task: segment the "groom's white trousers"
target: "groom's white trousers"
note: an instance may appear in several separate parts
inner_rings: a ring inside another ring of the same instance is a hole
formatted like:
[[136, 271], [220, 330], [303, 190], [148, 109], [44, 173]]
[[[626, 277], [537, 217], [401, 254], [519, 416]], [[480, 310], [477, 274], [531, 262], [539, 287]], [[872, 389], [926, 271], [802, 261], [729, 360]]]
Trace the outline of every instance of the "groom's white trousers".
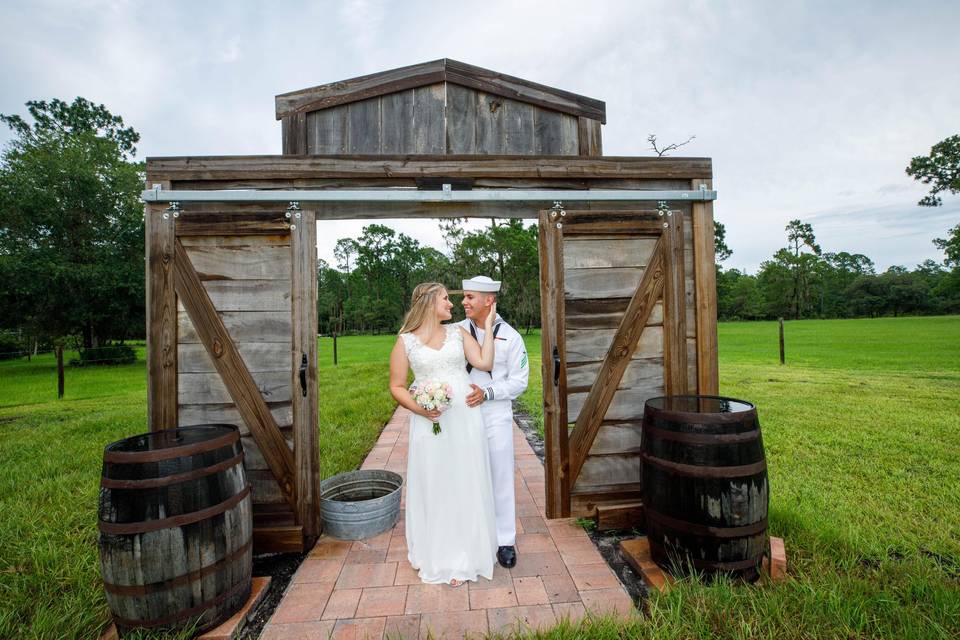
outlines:
[[512, 408], [509, 401], [495, 401], [481, 406], [487, 435], [495, 509], [498, 546], [515, 546], [516, 530], [515, 501], [515, 474]]

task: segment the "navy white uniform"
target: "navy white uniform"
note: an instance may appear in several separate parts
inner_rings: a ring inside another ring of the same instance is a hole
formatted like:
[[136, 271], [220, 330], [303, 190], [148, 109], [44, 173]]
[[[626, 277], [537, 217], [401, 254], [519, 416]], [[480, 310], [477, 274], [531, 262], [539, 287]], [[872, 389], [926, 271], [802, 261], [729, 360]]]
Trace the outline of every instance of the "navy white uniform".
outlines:
[[[498, 314], [493, 325], [496, 337], [494, 366], [491, 373], [474, 368], [470, 373], [471, 382], [486, 391], [492, 399], [486, 400], [480, 405], [488, 441], [495, 506], [498, 546], [514, 546], [516, 537], [515, 486], [512, 401], [520, 396], [528, 386], [529, 364], [522, 336]], [[481, 346], [486, 338], [485, 331], [470, 320], [466, 319], [458, 324], [468, 332], [472, 330]]]

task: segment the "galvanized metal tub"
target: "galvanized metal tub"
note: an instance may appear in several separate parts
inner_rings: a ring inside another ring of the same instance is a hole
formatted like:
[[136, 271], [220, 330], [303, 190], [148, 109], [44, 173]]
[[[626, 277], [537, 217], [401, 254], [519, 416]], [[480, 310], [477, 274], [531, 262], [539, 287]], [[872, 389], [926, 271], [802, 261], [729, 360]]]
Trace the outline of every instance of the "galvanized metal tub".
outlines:
[[323, 481], [320, 490], [320, 514], [324, 532], [333, 537], [346, 540], [360, 540], [370, 538], [388, 530], [396, 524], [399, 516], [401, 492], [403, 480], [399, 474], [390, 471], [369, 469], [337, 474]]

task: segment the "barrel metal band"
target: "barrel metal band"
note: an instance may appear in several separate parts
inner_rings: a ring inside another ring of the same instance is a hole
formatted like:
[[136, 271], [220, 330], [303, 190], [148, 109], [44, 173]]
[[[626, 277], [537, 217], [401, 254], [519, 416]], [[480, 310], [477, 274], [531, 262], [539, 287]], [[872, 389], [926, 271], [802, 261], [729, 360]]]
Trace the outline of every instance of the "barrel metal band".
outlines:
[[101, 478], [101, 487], [111, 489], [145, 489], [162, 487], [193, 480], [226, 470], [241, 463], [245, 457], [242, 451], [235, 456], [216, 464], [187, 472], [154, 478], [131, 480], [107, 478]]
[[678, 463], [665, 460], [652, 456], [647, 453], [641, 453], [642, 462], [667, 470], [680, 473], [692, 477], [715, 478], [732, 478], [753, 475], [767, 469], [766, 460], [746, 465], [732, 466], [704, 466]]
[[659, 439], [691, 444], [725, 444], [747, 442], [758, 439], [760, 430], [755, 429], [745, 432], [730, 434], [712, 434], [677, 432], [650, 426], [645, 426], [646, 433]]
[[211, 564], [170, 579], [142, 585], [118, 585], [104, 582], [105, 591], [120, 596], [143, 596], [189, 584], [199, 580], [210, 574], [218, 571], [225, 566], [232, 563], [250, 549], [252, 544], [252, 535], [246, 543], [223, 558]]
[[691, 522], [670, 517], [659, 513], [648, 507], [644, 510], [646, 520], [655, 522], [666, 527], [689, 534], [722, 538], [729, 538], [746, 537], [764, 532], [767, 528], [767, 521], [766, 517], [754, 523], [736, 527], [715, 527]]
[[182, 620], [187, 619], [211, 609], [242, 592], [251, 590], [251, 583], [244, 580], [226, 592], [197, 606], [164, 617], [144, 620], [136, 620], [113, 616], [114, 621], [119, 625], [132, 628], [137, 627], [159, 627], [168, 625]]
[[238, 430], [210, 440], [189, 445], [149, 451], [133, 452], [105, 451], [103, 457], [104, 461], [124, 464], [144, 462], [154, 462], [206, 452], [238, 442], [240, 438]]
[[[759, 566], [763, 559], [750, 559], [735, 561], [714, 561], [699, 559], [688, 555], [682, 558], [677, 557], [678, 562], [682, 564], [687, 563], [698, 569], [723, 570], [732, 571], [745, 569]], [[652, 552], [665, 557], [671, 557], [678, 554], [674, 551], [669, 551], [662, 545], [651, 541], [650, 544]]]
[[228, 499], [212, 507], [189, 513], [157, 520], [152, 520], [129, 523], [121, 523], [99, 522], [99, 529], [102, 533], [119, 535], [145, 533], [189, 524], [218, 515], [233, 507], [249, 495], [252, 489], [248, 484], [242, 491]]

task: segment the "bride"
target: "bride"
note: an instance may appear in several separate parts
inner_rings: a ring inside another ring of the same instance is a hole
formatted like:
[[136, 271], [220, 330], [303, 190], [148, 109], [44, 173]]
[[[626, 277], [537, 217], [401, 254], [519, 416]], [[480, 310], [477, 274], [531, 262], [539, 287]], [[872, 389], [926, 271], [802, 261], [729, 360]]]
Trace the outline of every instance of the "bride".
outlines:
[[[412, 412], [409, 427], [405, 532], [410, 563], [424, 583], [446, 583], [457, 586], [481, 576], [491, 579], [497, 546], [494, 506], [486, 436], [480, 408], [466, 406], [465, 399], [471, 390], [466, 362], [481, 370], [491, 370], [494, 360], [494, 340], [489, 340], [481, 347], [471, 335], [458, 326], [440, 323], [451, 318], [452, 305], [443, 284], [423, 282], [414, 289], [411, 306], [390, 356], [390, 389], [397, 402]], [[435, 379], [449, 384], [453, 391], [449, 408], [442, 413], [427, 410], [417, 405], [406, 385], [408, 370], [411, 366], [417, 381]], [[487, 316], [485, 329], [489, 332], [496, 314], [494, 308]], [[440, 423], [441, 432], [434, 435], [433, 424]]]

